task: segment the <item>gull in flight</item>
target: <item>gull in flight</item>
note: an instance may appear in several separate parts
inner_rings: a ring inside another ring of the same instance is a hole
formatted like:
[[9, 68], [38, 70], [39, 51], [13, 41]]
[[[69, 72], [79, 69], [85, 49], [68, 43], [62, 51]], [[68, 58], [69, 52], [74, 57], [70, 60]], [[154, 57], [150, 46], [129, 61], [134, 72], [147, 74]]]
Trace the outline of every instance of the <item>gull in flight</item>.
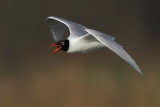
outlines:
[[[94, 51], [98, 49], [105, 48], [107, 47], [108, 48], [114, 52], [127, 62], [141, 74], [143, 74], [141, 70], [135, 62], [130, 56], [123, 48], [123, 47], [116, 42], [114, 37], [108, 35], [98, 31], [91, 29], [89, 29], [84, 26], [74, 22], [70, 21], [66, 19], [53, 16], [46, 18], [46, 22], [48, 26], [55, 41], [57, 41], [56, 44], [52, 44], [51, 47], [55, 46], [57, 48], [52, 52], [55, 53], [59, 50], [62, 50], [67, 52], [68, 53], [74, 53], [76, 52], [85, 53]], [[62, 37], [67, 26], [67, 29], [68, 28], [70, 33], [69, 37], [65, 40], [61, 40]]]

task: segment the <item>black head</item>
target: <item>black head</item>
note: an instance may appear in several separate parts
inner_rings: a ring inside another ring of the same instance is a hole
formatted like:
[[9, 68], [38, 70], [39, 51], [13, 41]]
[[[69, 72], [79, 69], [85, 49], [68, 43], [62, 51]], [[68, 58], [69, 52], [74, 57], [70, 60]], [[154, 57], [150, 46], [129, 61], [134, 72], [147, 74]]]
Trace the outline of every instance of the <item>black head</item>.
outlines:
[[69, 40], [61, 40], [63, 41], [59, 41], [55, 44], [58, 45], [60, 45], [62, 48], [59, 50], [67, 51], [69, 48]]

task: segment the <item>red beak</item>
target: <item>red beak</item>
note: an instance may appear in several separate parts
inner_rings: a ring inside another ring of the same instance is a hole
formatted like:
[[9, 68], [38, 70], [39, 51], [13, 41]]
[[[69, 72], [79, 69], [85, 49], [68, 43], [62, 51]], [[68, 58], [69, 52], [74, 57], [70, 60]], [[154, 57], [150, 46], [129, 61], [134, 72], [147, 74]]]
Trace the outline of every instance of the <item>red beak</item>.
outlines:
[[52, 47], [56, 46], [57, 47], [53, 52], [52, 54], [56, 53], [56, 52], [62, 48], [60, 45], [52, 44], [49, 46]]

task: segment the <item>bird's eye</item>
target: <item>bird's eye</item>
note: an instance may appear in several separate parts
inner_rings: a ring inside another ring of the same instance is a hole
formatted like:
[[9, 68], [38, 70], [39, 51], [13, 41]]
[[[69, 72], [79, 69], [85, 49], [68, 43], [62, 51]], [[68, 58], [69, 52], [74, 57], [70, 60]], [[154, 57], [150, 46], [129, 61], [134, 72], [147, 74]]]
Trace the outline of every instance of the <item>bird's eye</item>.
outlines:
[[64, 42], [61, 42], [61, 45], [64, 45]]

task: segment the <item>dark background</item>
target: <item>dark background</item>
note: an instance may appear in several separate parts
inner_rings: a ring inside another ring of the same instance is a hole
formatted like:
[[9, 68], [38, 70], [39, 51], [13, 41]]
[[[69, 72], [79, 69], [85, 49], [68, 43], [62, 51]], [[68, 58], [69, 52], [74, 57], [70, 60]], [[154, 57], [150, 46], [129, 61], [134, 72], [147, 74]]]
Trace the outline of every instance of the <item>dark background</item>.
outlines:
[[[160, 0], [62, 0], [1, 0], [0, 3], [0, 59], [0, 107], [156, 107], [160, 106], [160, 47]], [[52, 37], [45, 22], [47, 16], [56, 16], [68, 19], [81, 24], [89, 28], [97, 30], [113, 36], [115, 37], [117, 42], [122, 45], [127, 52], [133, 57], [142, 70], [144, 74], [143, 76], [139, 75], [132, 67], [115, 54], [108, 49], [104, 49], [85, 54], [68, 54], [62, 51], [57, 52], [55, 55], [52, 55], [49, 45], [54, 42]]]

